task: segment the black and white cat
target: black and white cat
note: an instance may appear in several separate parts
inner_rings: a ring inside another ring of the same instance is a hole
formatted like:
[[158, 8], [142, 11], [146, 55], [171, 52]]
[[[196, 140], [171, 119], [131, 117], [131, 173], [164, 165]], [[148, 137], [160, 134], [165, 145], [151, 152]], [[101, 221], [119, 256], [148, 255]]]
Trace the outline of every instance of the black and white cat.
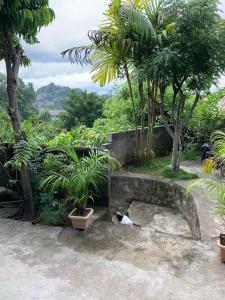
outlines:
[[129, 214], [128, 213], [124, 214], [122, 214], [119, 212], [117, 212], [116, 215], [117, 218], [120, 223], [120, 224], [127, 225], [131, 227], [134, 226], [141, 227], [140, 225], [136, 224], [129, 218]]

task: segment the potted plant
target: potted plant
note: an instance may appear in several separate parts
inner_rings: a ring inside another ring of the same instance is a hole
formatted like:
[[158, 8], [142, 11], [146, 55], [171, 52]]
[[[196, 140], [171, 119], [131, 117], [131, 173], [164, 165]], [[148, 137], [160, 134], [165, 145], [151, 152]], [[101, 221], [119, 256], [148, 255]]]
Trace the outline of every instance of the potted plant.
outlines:
[[119, 166], [118, 161], [108, 152], [97, 150], [90, 150], [89, 155], [81, 158], [79, 158], [73, 147], [61, 146], [53, 149], [56, 154], [55, 158], [57, 161], [57, 169], [50, 169], [47, 175], [43, 180], [40, 187], [44, 189], [49, 189], [52, 191], [57, 191], [61, 190], [65, 191], [66, 199], [68, 201], [72, 201], [75, 207], [74, 208], [69, 215], [73, 226], [73, 228], [85, 230], [91, 222], [93, 212], [93, 208], [87, 208], [88, 201], [94, 198], [94, 194], [98, 189], [99, 184], [107, 177], [110, 172]]

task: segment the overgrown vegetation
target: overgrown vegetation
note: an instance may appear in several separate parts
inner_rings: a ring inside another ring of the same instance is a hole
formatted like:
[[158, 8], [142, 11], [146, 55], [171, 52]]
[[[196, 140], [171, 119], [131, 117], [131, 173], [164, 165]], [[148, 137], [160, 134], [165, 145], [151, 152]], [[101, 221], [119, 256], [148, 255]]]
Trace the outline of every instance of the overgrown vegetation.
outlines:
[[[82, 208], [93, 193], [102, 177], [113, 168], [115, 161], [109, 154], [89, 151], [87, 156], [81, 158], [74, 151], [74, 147], [95, 148], [108, 141], [108, 134], [132, 128], [136, 131], [136, 165], [127, 169], [136, 172], [144, 172], [177, 180], [191, 179], [196, 178], [196, 174], [190, 174], [179, 168], [181, 160], [194, 160], [199, 157], [198, 146], [212, 135], [213, 130], [225, 130], [225, 107], [220, 103], [225, 94], [225, 89], [210, 94], [210, 89], [225, 69], [225, 23], [218, 14], [218, 0], [197, 0], [161, 1], [137, 0], [133, 1], [121, 0], [112, 0], [105, 13], [106, 21], [96, 30], [89, 32], [90, 45], [66, 50], [63, 56], [68, 54], [72, 62], [92, 65], [93, 83], [98, 83], [102, 86], [118, 78], [126, 80], [122, 84], [114, 89], [110, 95], [102, 96], [77, 89], [57, 86], [53, 84], [40, 88], [36, 95], [32, 84], [25, 84], [18, 76], [20, 65], [29, 66], [30, 62], [24, 52], [22, 45], [36, 43], [39, 30], [54, 20], [54, 13], [49, 7], [48, 1], [11, 1], [1, 0], [0, 6], [0, 59], [6, 62], [7, 76], [0, 74], [0, 149], [3, 154], [8, 145], [14, 145], [14, 150], [4, 168], [9, 180], [23, 204], [20, 214], [31, 217], [37, 213], [49, 224], [56, 224], [64, 222], [64, 216], [71, 207], [64, 199], [69, 199]], [[163, 158], [152, 158], [151, 144], [154, 125], [164, 125], [173, 140], [173, 153]], [[65, 110], [55, 119], [51, 117], [50, 111], [57, 109]], [[208, 173], [217, 163], [210, 161], [205, 164]], [[144, 127], [148, 127], [147, 148], [144, 142]], [[216, 151], [220, 161], [225, 155], [219, 147]], [[213, 187], [215, 191], [222, 186], [217, 184]], [[141, 134], [137, 134], [140, 127]]]
[[[203, 192], [206, 196], [206, 198], [212, 196], [215, 202], [215, 207], [214, 212], [219, 215], [225, 218], [225, 184], [224, 180], [215, 180], [207, 178], [203, 178], [194, 181], [187, 186], [186, 192], [187, 194], [192, 190], [196, 188], [201, 188]], [[225, 133], [221, 131], [217, 131], [211, 136], [212, 146], [215, 156], [215, 157], [207, 159], [212, 163], [208, 164], [209, 168], [207, 168], [207, 173], [213, 172], [216, 168], [224, 168], [225, 164]]]
[[[91, 63], [92, 67], [93, 81], [98, 83], [102, 86], [119, 77], [126, 78], [128, 94], [131, 103], [132, 115], [132, 122], [136, 130], [136, 154], [146, 151], [143, 147], [143, 134], [139, 141], [137, 127], [144, 128], [144, 117], [145, 105], [147, 109], [147, 116], [148, 134], [147, 153], [151, 152], [151, 141], [155, 115], [161, 113], [163, 123], [166, 127], [173, 141], [172, 161], [171, 162], [173, 172], [179, 171], [180, 155], [182, 148], [182, 133], [193, 115], [194, 111], [202, 96], [220, 76], [225, 71], [225, 48], [224, 44], [225, 24], [218, 13], [218, 1], [205, 0], [153, 1], [134, 1], [112, 0], [110, 6], [105, 12], [106, 21], [96, 30], [90, 31], [88, 35], [91, 45], [71, 48], [63, 52], [63, 56], [68, 54], [72, 62], [83, 64]], [[168, 89], [172, 90], [172, 99], [170, 112], [166, 115], [165, 96]], [[135, 78], [139, 101], [138, 105], [136, 104], [131, 77]], [[173, 131], [169, 125], [173, 125]], [[137, 154], [137, 159], [141, 158]]]
[[[160, 176], [176, 180], [188, 180], [198, 178], [197, 174], [187, 172], [182, 169], [176, 172], [173, 172], [170, 166], [169, 167], [171, 160], [170, 155], [168, 155], [168, 156], [160, 158], [155, 158], [150, 160], [139, 166], [132, 166], [128, 167], [128, 170], [134, 172], [141, 172], [153, 175], [154, 176]], [[199, 157], [199, 152], [196, 148], [191, 150], [187, 150], [182, 153], [181, 158], [182, 161], [198, 159]]]

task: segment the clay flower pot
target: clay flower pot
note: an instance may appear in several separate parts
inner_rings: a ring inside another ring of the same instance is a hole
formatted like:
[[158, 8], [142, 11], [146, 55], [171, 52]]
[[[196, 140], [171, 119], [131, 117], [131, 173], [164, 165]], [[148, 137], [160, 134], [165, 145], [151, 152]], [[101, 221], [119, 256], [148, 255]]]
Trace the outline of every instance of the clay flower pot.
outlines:
[[225, 263], [225, 246], [221, 245], [221, 243], [222, 242], [218, 241], [218, 245], [220, 249], [221, 261], [223, 263]]
[[85, 216], [80, 216], [76, 215], [77, 208], [75, 208], [69, 215], [69, 217], [72, 223], [73, 228], [76, 229], [82, 230], [86, 230], [91, 223], [92, 222], [92, 218], [93, 212], [94, 212], [92, 208], [87, 208], [85, 209], [87, 213]]

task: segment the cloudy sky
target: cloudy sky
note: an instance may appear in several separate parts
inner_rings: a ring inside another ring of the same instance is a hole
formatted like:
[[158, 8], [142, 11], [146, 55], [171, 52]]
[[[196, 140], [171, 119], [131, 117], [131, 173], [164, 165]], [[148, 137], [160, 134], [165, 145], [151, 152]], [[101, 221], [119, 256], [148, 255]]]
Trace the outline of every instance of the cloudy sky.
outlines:
[[[55, 10], [56, 18], [54, 22], [46, 28], [42, 29], [38, 37], [40, 42], [38, 45], [29, 46], [25, 46], [26, 54], [32, 59], [32, 64], [29, 68], [21, 69], [19, 76], [27, 82], [33, 82], [35, 88], [54, 82], [55, 84], [69, 86], [75, 88], [80, 88], [103, 93], [111, 89], [111, 85], [102, 89], [95, 85], [91, 81], [91, 76], [89, 70], [75, 65], [71, 65], [68, 59], [63, 59], [60, 54], [64, 50], [73, 46], [87, 45], [88, 43], [87, 32], [91, 29], [95, 29], [104, 19], [102, 13], [106, 8], [110, 0], [50, 0], [50, 6]], [[221, 7], [225, 17], [225, 0], [221, 0]], [[0, 65], [0, 71], [5, 72], [5, 68], [2, 62]], [[225, 86], [225, 79], [222, 79], [220, 84]]]
[[[25, 46], [26, 53], [32, 61], [32, 65], [28, 68], [24, 68], [20, 70], [20, 77], [27, 82], [32, 82], [36, 88], [52, 82], [59, 85], [69, 86], [74, 88], [78, 87], [79, 88], [91, 90], [103, 93], [111, 87], [107, 87], [102, 89], [96, 85], [94, 85], [91, 80], [91, 76], [89, 70], [75, 65], [72, 65], [67, 58], [63, 59], [60, 54], [64, 50], [73, 46], [88, 45], [87, 32], [91, 29], [95, 29], [104, 19], [102, 13], [107, 7], [109, 0], [49, 0], [50, 6], [55, 12], [56, 17], [53, 23], [47, 27], [42, 29], [38, 37], [40, 44], [29, 46]], [[5, 73], [5, 68], [3, 63], [0, 63], [0, 71]]]

